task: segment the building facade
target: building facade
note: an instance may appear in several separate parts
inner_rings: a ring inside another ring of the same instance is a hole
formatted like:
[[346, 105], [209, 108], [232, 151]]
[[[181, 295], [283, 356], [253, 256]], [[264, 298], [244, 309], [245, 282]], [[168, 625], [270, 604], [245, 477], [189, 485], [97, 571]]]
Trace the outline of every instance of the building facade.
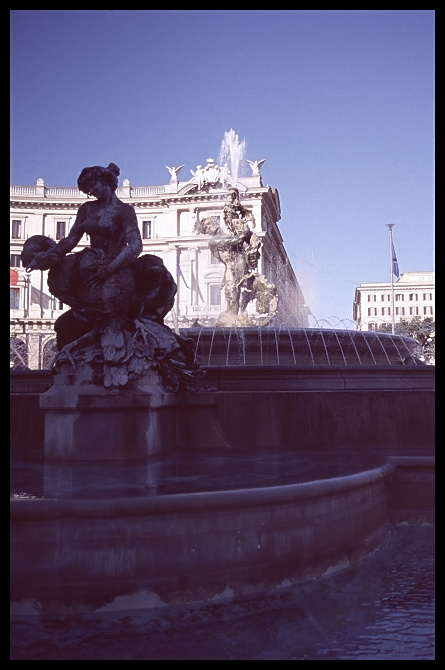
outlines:
[[384, 324], [392, 325], [394, 315], [394, 323], [415, 318], [423, 319], [427, 317], [435, 319], [435, 276], [433, 270], [424, 272], [408, 272], [402, 273], [398, 280], [392, 283], [363, 283], [356, 288], [353, 309], [353, 318], [359, 330], [377, 330]]
[[[174, 309], [167, 316], [166, 323], [175, 330], [194, 325], [213, 326], [226, 306], [224, 292], [221, 288], [224, 267], [209, 251], [209, 236], [196, 234], [197, 222], [207, 217], [215, 217], [224, 230], [223, 211], [228, 185], [205, 177], [182, 182], [177, 179], [179, 169], [169, 168], [171, 178], [167, 184], [156, 186], [133, 187], [126, 178], [117, 190], [117, 197], [134, 207], [143, 243], [143, 252], [160, 256], [178, 285]], [[74, 223], [78, 208], [88, 197], [75, 187], [46, 187], [42, 178], [33, 186], [10, 186], [10, 311], [11, 365], [36, 369], [49, 367], [56, 352], [54, 322], [69, 306], [62, 304], [48, 292], [47, 272], [35, 271], [29, 274], [21, 265], [20, 256], [25, 240], [34, 235], [46, 235], [57, 241], [66, 236]], [[276, 286], [279, 298], [277, 321], [292, 326], [307, 327], [309, 310], [289, 259], [277, 224], [281, 217], [278, 190], [262, 184], [261, 175], [253, 171], [252, 176], [238, 179], [237, 184], [242, 204], [252, 212], [256, 223], [255, 231], [262, 243], [258, 271]], [[256, 319], [255, 306], [252, 302], [247, 308], [252, 318]], [[74, 252], [88, 245], [88, 240], [83, 238]]]

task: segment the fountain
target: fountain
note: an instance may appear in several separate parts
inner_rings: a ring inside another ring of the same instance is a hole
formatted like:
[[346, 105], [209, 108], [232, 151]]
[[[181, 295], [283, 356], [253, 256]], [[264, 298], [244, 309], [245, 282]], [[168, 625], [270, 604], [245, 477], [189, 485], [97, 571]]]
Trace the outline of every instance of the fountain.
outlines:
[[229, 166], [230, 181], [232, 186], [236, 187], [238, 179], [240, 175], [240, 169], [245, 158], [246, 146], [245, 140], [240, 142], [238, 136], [232, 128], [230, 131], [224, 133], [219, 156], [219, 164], [224, 165], [228, 164]]
[[[171, 301], [173, 284], [163, 268], [146, 258], [142, 266], [125, 265], [126, 279], [135, 280], [137, 304], [121, 292], [119, 280], [97, 297], [107, 301], [110, 293], [120, 308], [97, 315], [101, 300], [92, 300], [88, 310], [78, 289], [73, 314], [58, 327], [61, 347], [52, 384], [39, 400], [45, 419], [43, 458], [13, 469], [11, 511], [11, 597], [13, 613], [49, 616], [171, 606], [249, 598], [309, 580], [363, 559], [384, 541], [389, 523], [430, 511], [433, 444], [433, 369], [416, 361], [414, 340], [394, 335], [322, 329], [297, 329], [274, 323], [276, 288], [256, 272], [257, 247], [243, 209], [225, 221], [230, 235], [217, 234], [211, 242], [228, 267], [243, 266], [235, 281], [225, 280], [228, 308], [216, 328], [196, 328], [174, 334], [161, 321]], [[26, 259], [27, 267], [51, 266], [53, 292], [70, 296], [69, 267], [66, 271], [53, 244], [40, 240]], [[254, 325], [245, 308], [253, 299], [265, 306], [265, 325]], [[233, 155], [231, 182], [235, 184], [240, 154]], [[80, 260], [91, 270], [97, 261], [85, 254]], [[80, 272], [86, 292], [98, 289]], [[103, 218], [109, 206], [121, 212], [114, 200], [104, 205]], [[238, 141], [232, 130], [227, 138], [235, 147]], [[109, 273], [96, 272], [101, 281], [109, 281]], [[151, 283], [136, 281], [149, 271]], [[246, 274], [246, 256], [254, 259]]]
[[230, 365], [279, 366], [380, 366], [423, 365], [416, 355], [417, 345], [413, 338], [369, 331], [333, 330], [318, 328], [295, 328], [282, 325], [274, 326], [266, 326], [246, 327], [241, 329], [234, 327], [228, 329], [203, 327], [181, 330], [181, 334], [190, 336], [196, 343], [195, 352], [195, 363], [206, 366]]

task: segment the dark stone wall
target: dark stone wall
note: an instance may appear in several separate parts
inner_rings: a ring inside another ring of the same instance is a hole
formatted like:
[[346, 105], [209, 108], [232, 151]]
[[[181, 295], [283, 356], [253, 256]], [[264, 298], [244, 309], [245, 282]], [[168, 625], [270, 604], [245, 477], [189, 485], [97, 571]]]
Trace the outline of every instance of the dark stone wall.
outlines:
[[[166, 452], [177, 446], [183, 449], [264, 449], [273, 451], [350, 449], [357, 450], [382, 450], [387, 454], [434, 455], [435, 437], [435, 396], [430, 369], [427, 378], [423, 367], [420, 378], [417, 370], [406, 372], [404, 389], [399, 378], [383, 380], [373, 375], [371, 381], [366, 371], [345, 380], [334, 371], [330, 374], [314, 374], [299, 376], [295, 372], [290, 381], [282, 378], [281, 390], [267, 387], [267, 379], [273, 379], [277, 386], [281, 371], [258, 370], [256, 378], [250, 375], [249, 381], [250, 391], [238, 390], [238, 371], [231, 383], [230, 370], [218, 384], [224, 390], [178, 394], [176, 410], [166, 413], [166, 422], [177, 421], [177, 445], [166, 445]], [[39, 450], [43, 448], [44, 432], [44, 412], [39, 405], [39, 395], [51, 387], [51, 377], [44, 373], [40, 375], [11, 375], [10, 434], [12, 455], [21, 449]], [[368, 381], [369, 388], [363, 388], [365, 377]], [[170, 424], [166, 435], [173, 435]], [[298, 383], [301, 388], [287, 388]]]

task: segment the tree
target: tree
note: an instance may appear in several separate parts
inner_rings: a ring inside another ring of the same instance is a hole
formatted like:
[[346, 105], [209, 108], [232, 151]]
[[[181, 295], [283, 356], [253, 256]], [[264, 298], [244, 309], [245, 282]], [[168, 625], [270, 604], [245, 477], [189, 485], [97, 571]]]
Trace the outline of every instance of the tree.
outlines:
[[[423, 319], [419, 317], [415, 317], [410, 320], [402, 320], [395, 324], [395, 334], [408, 336], [416, 340], [418, 344], [418, 352], [414, 352], [418, 358], [427, 364], [431, 365], [435, 365], [435, 320], [431, 317], [427, 317]], [[392, 332], [392, 328], [390, 324], [384, 323], [379, 328], [379, 332]]]

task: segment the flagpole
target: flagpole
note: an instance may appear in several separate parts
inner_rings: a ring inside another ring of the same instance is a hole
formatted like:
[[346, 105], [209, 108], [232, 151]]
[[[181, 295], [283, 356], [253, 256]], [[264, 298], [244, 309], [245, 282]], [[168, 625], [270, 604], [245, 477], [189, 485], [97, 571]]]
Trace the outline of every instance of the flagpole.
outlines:
[[394, 293], [393, 270], [393, 252], [392, 233], [392, 229], [395, 224], [386, 224], [389, 229], [389, 243], [390, 265], [390, 271], [391, 293], [391, 306], [392, 328], [392, 334], [395, 334], [395, 325], [394, 302]]
[[177, 245], [175, 245], [176, 251], [176, 282], [177, 286], [176, 295], [176, 312], [173, 316], [174, 320], [174, 327], [175, 333], [179, 335], [179, 326], [180, 304], [180, 253], [180, 247]]

